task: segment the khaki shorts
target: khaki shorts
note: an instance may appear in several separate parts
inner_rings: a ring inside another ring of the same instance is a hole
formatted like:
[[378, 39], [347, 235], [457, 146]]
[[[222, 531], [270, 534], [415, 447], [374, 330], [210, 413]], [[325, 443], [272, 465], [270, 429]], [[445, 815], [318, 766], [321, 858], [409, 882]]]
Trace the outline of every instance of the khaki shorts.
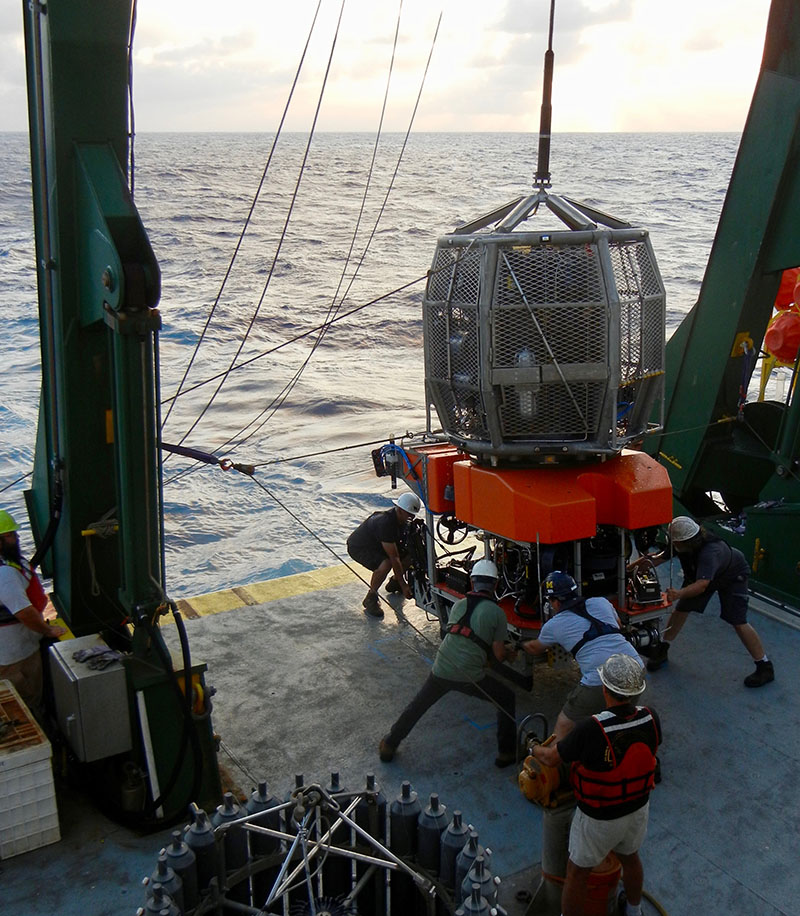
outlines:
[[611, 820], [601, 820], [593, 818], [577, 808], [572, 822], [569, 839], [569, 857], [576, 866], [583, 868], [592, 868], [602, 863], [608, 853], [612, 851], [624, 855], [630, 855], [638, 851], [645, 837], [649, 813], [649, 800], [643, 807], [627, 815]]
[[579, 684], [568, 696], [562, 710], [563, 714], [572, 721], [578, 722], [606, 710], [606, 703], [601, 686], [590, 686]]

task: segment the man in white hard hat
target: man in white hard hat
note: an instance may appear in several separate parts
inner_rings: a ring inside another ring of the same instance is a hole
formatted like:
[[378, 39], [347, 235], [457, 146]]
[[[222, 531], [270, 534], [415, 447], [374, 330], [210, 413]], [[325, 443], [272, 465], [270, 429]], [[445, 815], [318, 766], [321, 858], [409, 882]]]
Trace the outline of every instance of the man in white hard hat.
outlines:
[[378, 590], [391, 569], [393, 575], [387, 584], [387, 592], [401, 592], [405, 598], [412, 598], [412, 592], [405, 578], [405, 571], [410, 559], [400, 548], [404, 530], [421, 509], [421, 501], [415, 493], [405, 492], [393, 501], [393, 508], [373, 513], [352, 532], [347, 541], [347, 551], [351, 558], [372, 572], [369, 590], [362, 603], [366, 614], [380, 619], [385, 615], [380, 605]]
[[570, 779], [578, 805], [570, 830], [568, 863], [561, 904], [563, 916], [583, 916], [589, 874], [612, 850], [622, 863], [624, 892], [619, 901], [619, 912], [624, 916], [641, 916], [643, 869], [638, 852], [646, 833], [649, 811], [649, 795], [654, 786], [656, 755], [661, 739], [660, 721], [654, 709], [636, 706], [633, 700], [645, 690], [644, 672], [637, 660], [618, 653], [609, 657], [598, 670], [606, 702], [606, 710], [580, 723], [556, 744], [534, 746], [532, 754], [544, 764], [554, 767], [563, 763], [571, 763]]
[[[756, 670], [744, 679], [744, 685], [753, 688], [760, 687], [774, 680], [774, 667], [765, 652], [758, 633], [747, 621], [749, 565], [742, 552], [705, 530], [692, 517], [678, 516], [669, 524], [669, 539], [683, 570], [683, 582], [680, 588], [668, 588], [666, 597], [675, 604], [661, 642], [656, 645], [647, 664], [647, 669], [654, 672], [666, 664], [671, 643], [675, 640], [691, 612], [702, 613], [715, 593], [719, 596], [722, 620], [731, 625], [756, 664]], [[648, 558], [656, 565], [668, 561], [672, 556], [668, 549]]]
[[493, 561], [483, 558], [475, 563], [470, 572], [472, 591], [463, 599], [455, 603], [450, 611], [446, 634], [437, 652], [430, 675], [379, 745], [379, 756], [385, 763], [392, 760], [399, 745], [425, 713], [448, 692], [454, 690], [488, 700], [495, 705], [497, 712], [497, 735], [498, 753], [494, 763], [502, 769], [517, 760], [515, 704], [515, 692], [486, 671], [491, 659], [501, 662], [512, 660], [516, 654], [507, 643], [507, 620], [504, 612], [494, 600], [498, 571]]
[[22, 557], [18, 536], [19, 526], [8, 512], [0, 509], [0, 679], [9, 680], [33, 714], [40, 715], [42, 698], [42, 666], [39, 643], [42, 637], [57, 638], [66, 632], [63, 628], [49, 625], [42, 612], [48, 607], [48, 599], [36, 574]]

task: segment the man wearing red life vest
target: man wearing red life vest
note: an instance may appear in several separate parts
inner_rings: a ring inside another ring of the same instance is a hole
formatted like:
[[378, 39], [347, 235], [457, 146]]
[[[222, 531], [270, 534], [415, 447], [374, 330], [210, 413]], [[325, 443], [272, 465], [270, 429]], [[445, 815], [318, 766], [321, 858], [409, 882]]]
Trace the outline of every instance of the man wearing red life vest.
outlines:
[[49, 625], [42, 614], [49, 602], [38, 577], [21, 555], [17, 531], [19, 527], [10, 514], [0, 509], [0, 679], [10, 680], [30, 710], [38, 715], [42, 699], [42, 667], [39, 643], [42, 637], [57, 638], [66, 632], [63, 628]]
[[623, 916], [641, 916], [643, 871], [638, 852], [647, 828], [650, 792], [654, 785], [656, 754], [661, 738], [661, 726], [657, 715], [651, 708], [634, 706], [631, 700], [645, 689], [644, 673], [638, 661], [626, 655], [617, 654], [609, 657], [599, 670], [607, 706], [605, 711], [580, 723], [556, 745], [534, 747], [533, 755], [547, 766], [557, 766], [563, 762], [571, 764], [571, 781], [578, 805], [570, 830], [567, 872], [562, 897], [562, 916], [579, 916], [583, 915], [589, 874], [612, 850], [622, 863], [626, 899], [619, 908]]

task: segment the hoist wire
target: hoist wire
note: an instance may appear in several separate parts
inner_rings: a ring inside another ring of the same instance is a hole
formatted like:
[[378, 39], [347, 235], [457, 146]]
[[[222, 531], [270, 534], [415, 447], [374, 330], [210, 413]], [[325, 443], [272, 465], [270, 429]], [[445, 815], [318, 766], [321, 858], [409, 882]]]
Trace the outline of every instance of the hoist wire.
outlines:
[[32, 470], [22, 475], [15, 480], [4, 486], [0, 489], [0, 493], [4, 492], [19, 483], [23, 481], [32, 475]]
[[[235, 435], [231, 440], [244, 436], [237, 443], [237, 447], [246, 442], [259, 432], [272, 418], [284, 403], [295, 386], [327, 332], [330, 325], [347, 296], [364, 261], [376, 233], [395, 183], [417, 112], [429, 69], [441, 22], [441, 12], [436, 27], [415, 103], [394, 170], [378, 214], [356, 268], [340, 301], [336, 304], [336, 297], [343, 281], [356, 239], [368, 192], [380, 138], [394, 61], [394, 56], [399, 33], [401, 4], [398, 17], [390, 69], [386, 87], [380, 123], [373, 152], [373, 158], [368, 175], [361, 207], [345, 265], [335, 294], [324, 323], [308, 354], [284, 387], [263, 410]], [[244, 433], [251, 427], [253, 427], [245, 437]]]
[[131, 18], [127, 51], [127, 81], [128, 115], [129, 119], [128, 130], [129, 143], [128, 147], [129, 169], [128, 181], [131, 198], [133, 201], [135, 189], [135, 156], [134, 152], [135, 130], [135, 109], [133, 97], [133, 45], [137, 21], [137, 4], [138, 0], [134, 0], [131, 11]]
[[255, 324], [275, 270], [299, 193], [313, 141], [322, 103], [331, 69], [346, 0], [342, 0], [336, 27], [331, 44], [327, 65], [322, 81], [312, 122], [297, 178], [282, 230], [273, 257], [272, 262], [259, 299], [243, 336], [225, 374], [208, 401], [192, 424], [177, 443], [182, 444], [201, 421], [225, 383], [229, 372], [234, 366]]
[[284, 125], [300, 76], [315, 27], [322, 0], [318, 0], [317, 5], [286, 102], [257, 188], [227, 268], [196, 345], [173, 398], [168, 399], [171, 403], [162, 423], [162, 427], [168, 420], [176, 399], [182, 393], [187, 379], [216, 310], [237, 258], [267, 177], [278, 142], [281, 138]]

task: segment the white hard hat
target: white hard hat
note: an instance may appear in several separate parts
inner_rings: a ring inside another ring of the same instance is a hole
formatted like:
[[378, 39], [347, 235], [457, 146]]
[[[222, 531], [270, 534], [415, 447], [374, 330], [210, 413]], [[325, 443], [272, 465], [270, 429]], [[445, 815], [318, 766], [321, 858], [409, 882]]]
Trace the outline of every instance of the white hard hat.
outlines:
[[471, 578], [480, 578], [497, 579], [499, 575], [497, 567], [491, 560], [485, 559], [481, 559], [474, 564], [470, 573]]
[[629, 655], [615, 654], [608, 658], [602, 666], [597, 669], [602, 683], [613, 693], [625, 696], [636, 696], [642, 693], [646, 686], [643, 668], [639, 661]]
[[668, 528], [669, 536], [671, 541], [676, 542], [687, 541], [696, 536], [700, 531], [700, 527], [696, 521], [686, 516], [677, 516], [670, 524]]
[[414, 516], [419, 513], [421, 506], [421, 502], [418, 496], [410, 492], [404, 492], [392, 502], [394, 505], [404, 511]]

